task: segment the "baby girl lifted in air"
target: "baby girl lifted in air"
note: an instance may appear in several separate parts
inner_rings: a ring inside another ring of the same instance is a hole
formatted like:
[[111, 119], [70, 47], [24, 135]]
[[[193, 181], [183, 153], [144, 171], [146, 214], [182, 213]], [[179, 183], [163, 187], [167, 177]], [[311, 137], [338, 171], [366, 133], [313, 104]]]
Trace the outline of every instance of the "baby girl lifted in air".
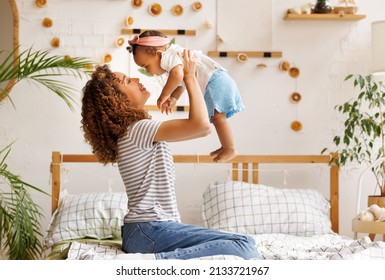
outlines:
[[[214, 125], [221, 144], [220, 148], [210, 153], [215, 162], [225, 162], [234, 158], [237, 154], [234, 142], [232, 131], [227, 119], [236, 113], [243, 111], [245, 107], [242, 100], [237, 86], [235, 82], [221, 65], [199, 51], [194, 51], [194, 56], [196, 60], [197, 76], [198, 81], [204, 96], [210, 120]], [[145, 68], [147, 72], [156, 75], [168, 75], [167, 80], [157, 101], [157, 105], [162, 112], [170, 113], [179, 98], [185, 89], [183, 81], [183, 66], [182, 61], [178, 54], [183, 52], [183, 48], [176, 44], [170, 44], [170, 40], [163, 33], [153, 30], [148, 30], [128, 41], [129, 45], [127, 48], [129, 52], [133, 54], [134, 61], [139, 66]]]

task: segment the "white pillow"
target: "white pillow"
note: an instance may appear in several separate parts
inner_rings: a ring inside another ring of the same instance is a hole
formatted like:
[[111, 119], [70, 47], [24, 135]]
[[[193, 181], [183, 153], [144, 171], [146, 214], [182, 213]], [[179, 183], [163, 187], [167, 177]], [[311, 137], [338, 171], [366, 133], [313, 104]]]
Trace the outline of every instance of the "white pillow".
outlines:
[[45, 247], [49, 248], [60, 241], [89, 237], [99, 239], [121, 239], [121, 227], [123, 224], [124, 217], [127, 212], [127, 195], [123, 192], [96, 192], [77, 194], [69, 194], [66, 192], [62, 192], [58, 208], [53, 215], [50, 222], [48, 230], [45, 237]]
[[203, 202], [202, 217], [206, 227], [219, 230], [248, 234], [279, 233], [301, 236], [309, 236], [320, 234], [332, 233], [329, 215], [330, 204], [319, 192], [313, 189], [296, 189], [278, 188], [262, 185], [231, 181], [225, 182], [217, 182], [209, 186], [203, 194]]

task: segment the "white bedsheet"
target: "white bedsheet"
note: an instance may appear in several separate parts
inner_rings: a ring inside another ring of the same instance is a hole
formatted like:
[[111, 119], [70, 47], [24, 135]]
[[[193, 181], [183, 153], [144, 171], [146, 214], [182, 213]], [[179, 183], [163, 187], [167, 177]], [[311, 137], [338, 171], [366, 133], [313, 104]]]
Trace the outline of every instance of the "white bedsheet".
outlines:
[[[360, 240], [355, 240], [335, 234], [316, 235], [309, 237], [301, 237], [283, 234], [261, 234], [253, 236], [258, 250], [263, 259], [270, 260], [315, 260], [368, 259], [385, 259], [385, 242], [379, 241], [371, 242], [369, 238], [363, 238]], [[68, 254], [68, 260], [110, 260], [115, 259], [117, 255], [123, 253], [119, 248], [112, 246], [107, 246], [98, 244], [86, 243], [72, 242]], [[208, 257], [198, 258], [204, 260], [238, 260], [242, 258], [235, 256], [216, 255]]]

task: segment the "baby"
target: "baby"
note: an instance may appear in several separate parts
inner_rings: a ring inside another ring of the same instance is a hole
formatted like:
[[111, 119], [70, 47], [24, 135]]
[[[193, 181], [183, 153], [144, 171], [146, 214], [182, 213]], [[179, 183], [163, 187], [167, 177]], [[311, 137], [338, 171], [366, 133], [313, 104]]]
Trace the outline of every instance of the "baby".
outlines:
[[[194, 56], [197, 62], [197, 78], [202, 91], [208, 111], [209, 117], [215, 128], [221, 144], [220, 148], [210, 153], [215, 162], [225, 162], [230, 160], [237, 155], [231, 128], [227, 119], [236, 113], [243, 111], [245, 107], [242, 100], [237, 86], [235, 82], [228, 73], [221, 65], [199, 51], [194, 51]], [[133, 54], [134, 61], [139, 66], [145, 68], [147, 72], [156, 75], [167, 75], [167, 80], [157, 101], [157, 105], [163, 112], [170, 113], [183, 92], [185, 91], [183, 80], [183, 65], [178, 53], [182, 53], [183, 48], [176, 44], [170, 44], [170, 40], [163, 33], [153, 30], [148, 30], [128, 41], [129, 45], [127, 48], [129, 52]]]

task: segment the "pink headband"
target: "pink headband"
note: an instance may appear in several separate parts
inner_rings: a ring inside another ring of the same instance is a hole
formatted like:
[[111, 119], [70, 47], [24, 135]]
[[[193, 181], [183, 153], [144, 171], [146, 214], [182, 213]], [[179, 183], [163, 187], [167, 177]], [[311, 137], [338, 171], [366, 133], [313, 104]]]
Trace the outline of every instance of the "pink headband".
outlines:
[[143, 37], [141, 38], [137, 35], [135, 35], [133, 39], [128, 41], [129, 45], [132, 46], [136, 44], [138, 45], [147, 46], [152, 46], [154, 47], [161, 46], [165, 45], [169, 43], [169, 39], [164, 37], [156, 36]]

